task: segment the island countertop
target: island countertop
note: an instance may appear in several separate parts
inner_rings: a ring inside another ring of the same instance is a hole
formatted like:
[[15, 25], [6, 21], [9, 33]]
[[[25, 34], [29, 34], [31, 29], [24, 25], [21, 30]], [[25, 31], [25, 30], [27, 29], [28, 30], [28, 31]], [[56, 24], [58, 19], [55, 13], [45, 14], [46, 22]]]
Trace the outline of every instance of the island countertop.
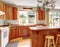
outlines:
[[33, 27], [28, 27], [32, 30], [44, 30], [47, 29], [45, 30], [50, 29], [60, 29], [60, 27], [54, 27], [42, 26], [35, 26]]

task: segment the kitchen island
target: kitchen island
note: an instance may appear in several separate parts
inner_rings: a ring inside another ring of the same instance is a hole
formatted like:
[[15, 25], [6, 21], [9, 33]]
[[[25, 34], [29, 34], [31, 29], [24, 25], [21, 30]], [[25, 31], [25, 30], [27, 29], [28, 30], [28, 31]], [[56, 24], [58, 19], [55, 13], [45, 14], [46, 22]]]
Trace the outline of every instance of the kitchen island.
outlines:
[[56, 38], [57, 34], [60, 34], [59, 30], [60, 32], [60, 28], [59, 27], [57, 28], [51, 27], [53, 28], [49, 27], [45, 26], [46, 27], [30, 27], [31, 33], [32, 46], [33, 47], [44, 47], [45, 37], [46, 35], [50, 35], [54, 36], [56, 42]]

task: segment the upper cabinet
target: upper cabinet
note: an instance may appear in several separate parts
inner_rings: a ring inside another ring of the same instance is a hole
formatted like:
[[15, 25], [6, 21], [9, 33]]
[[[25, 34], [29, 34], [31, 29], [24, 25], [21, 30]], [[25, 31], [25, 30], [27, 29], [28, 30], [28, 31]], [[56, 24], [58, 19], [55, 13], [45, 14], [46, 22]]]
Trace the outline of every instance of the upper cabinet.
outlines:
[[4, 3], [0, 1], [0, 11], [4, 12], [6, 13], [2, 16], [0, 16], [0, 19], [12, 20], [17, 20], [17, 7], [14, 7], [7, 5]]
[[6, 5], [5, 7], [6, 9], [5, 8], [6, 18], [8, 20], [13, 20], [13, 10], [11, 6]]
[[3, 8], [4, 4], [0, 1], [0, 11], [3, 11], [4, 6]]
[[9, 12], [9, 9], [7, 8], [9, 8], [6, 4], [5, 7], [5, 16], [7, 20], [8, 18], [9, 14], [8, 16]]
[[8, 8], [9, 15], [8, 13], [8, 18], [9, 20], [13, 20], [13, 9], [10, 5]]
[[16, 7], [12, 7], [7, 5], [5, 5], [5, 11], [6, 15], [5, 15], [7, 20], [17, 20], [17, 8]]
[[[6, 14], [3, 14], [5, 12], [5, 7], [4, 3], [0, 1], [0, 12], [1, 10], [0, 15], [0, 19], [4, 19], [4, 15]], [[1, 13], [2, 13], [2, 14], [1, 14]]]
[[17, 7], [13, 7], [13, 20], [17, 20]]
[[45, 11], [40, 9], [37, 10], [38, 14], [38, 20], [44, 20], [45, 18]]

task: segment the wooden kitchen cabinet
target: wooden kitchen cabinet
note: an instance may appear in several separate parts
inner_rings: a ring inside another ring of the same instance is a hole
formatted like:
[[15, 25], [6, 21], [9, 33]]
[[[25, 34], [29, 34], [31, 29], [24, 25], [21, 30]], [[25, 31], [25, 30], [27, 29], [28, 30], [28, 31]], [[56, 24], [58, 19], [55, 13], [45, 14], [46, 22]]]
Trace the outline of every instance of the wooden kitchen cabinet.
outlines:
[[9, 6], [5, 5], [5, 15], [7, 21], [9, 18]]
[[17, 7], [13, 7], [13, 20], [17, 20], [17, 13], [18, 15], [17, 11]]
[[38, 16], [38, 20], [44, 20], [45, 18], [45, 11], [43, 10], [39, 9], [37, 10]]
[[4, 6], [3, 8], [4, 5], [2, 1], [0, 1], [0, 11], [3, 11]]
[[[0, 1], [0, 11], [5, 12], [5, 4], [4, 3]], [[0, 15], [0, 19], [4, 19], [5, 17], [5, 15]]]
[[6, 11], [5, 9], [6, 17], [7, 20], [12, 20], [13, 18], [13, 10], [11, 6], [6, 5], [5, 7]]
[[5, 18], [7, 20], [17, 20], [17, 7], [14, 7], [7, 5], [4, 3], [0, 1], [0, 11], [6, 12], [5, 13], [5, 15], [4, 16], [0, 16], [0, 19], [4, 19]]
[[30, 35], [30, 31], [28, 27], [22, 26], [13, 26], [15, 27], [10, 27], [9, 38], [9, 40], [11, 40], [15, 38], [21, 37], [25, 38], [23, 37], [28, 37]]
[[56, 28], [54, 29], [50, 28], [52, 29], [47, 28], [49, 29], [44, 28], [46, 29], [33, 30], [31, 30], [31, 39], [32, 47], [44, 47], [45, 40], [45, 36], [49, 35], [54, 36], [54, 40], [56, 41], [56, 35], [59, 34], [60, 34], [59, 30], [60, 32], [60, 29]]
[[18, 27], [18, 37], [23, 37], [23, 28], [19, 26]]
[[17, 20], [17, 8], [15, 7], [13, 7], [6, 5], [6, 19], [9, 20]]
[[9, 13], [8, 18], [9, 20], [13, 20], [13, 10], [11, 6], [8, 7], [9, 11], [8, 9]]
[[20, 29], [19, 33], [20, 31], [19, 35], [23, 37], [26, 37], [30, 35], [30, 32], [29, 27], [25, 26], [20, 26], [19, 31]]
[[9, 40], [13, 39], [18, 37], [18, 32], [17, 27], [10, 27], [9, 38]]

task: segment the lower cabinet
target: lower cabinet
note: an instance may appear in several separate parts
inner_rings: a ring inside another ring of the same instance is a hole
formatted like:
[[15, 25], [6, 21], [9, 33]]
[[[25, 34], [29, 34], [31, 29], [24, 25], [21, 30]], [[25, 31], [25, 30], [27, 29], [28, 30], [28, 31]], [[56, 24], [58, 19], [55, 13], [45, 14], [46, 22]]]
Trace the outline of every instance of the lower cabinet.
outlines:
[[19, 30], [18, 28], [19, 32], [18, 30], [19, 34], [19, 37], [28, 37], [30, 35], [30, 31], [29, 27], [25, 26], [19, 26]]
[[30, 35], [30, 31], [28, 27], [22, 26], [13, 26], [15, 27], [10, 27], [9, 39], [9, 40], [20, 37], [28, 37]]
[[9, 39], [10, 40], [16, 38], [18, 36], [18, 32], [17, 27], [10, 27]]

